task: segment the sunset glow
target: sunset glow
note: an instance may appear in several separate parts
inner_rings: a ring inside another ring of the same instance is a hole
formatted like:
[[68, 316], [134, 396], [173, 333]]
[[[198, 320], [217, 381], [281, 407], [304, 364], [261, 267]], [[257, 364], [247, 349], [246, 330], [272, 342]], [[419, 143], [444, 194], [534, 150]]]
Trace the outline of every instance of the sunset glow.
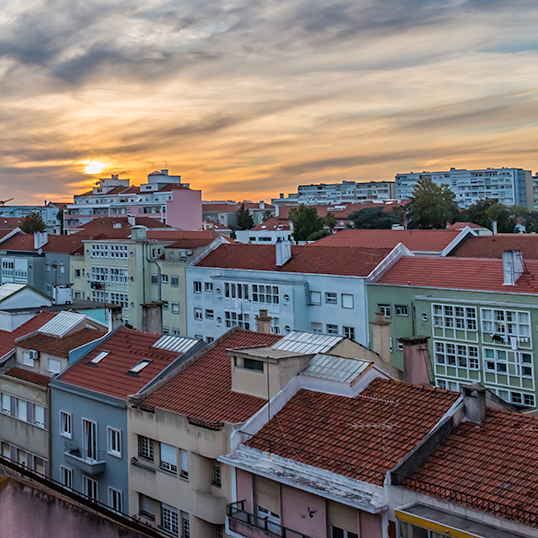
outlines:
[[90, 161], [84, 169], [85, 174], [94, 175], [99, 174], [103, 171], [106, 166], [106, 165], [98, 161]]

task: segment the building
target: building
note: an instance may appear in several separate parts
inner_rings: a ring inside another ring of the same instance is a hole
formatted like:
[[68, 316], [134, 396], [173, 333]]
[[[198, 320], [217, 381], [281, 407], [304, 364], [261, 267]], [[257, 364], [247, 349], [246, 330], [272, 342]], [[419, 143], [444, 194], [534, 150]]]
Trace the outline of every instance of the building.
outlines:
[[65, 204], [45, 200], [43, 206], [7, 206], [0, 203], [0, 219], [8, 219], [12, 221], [17, 221], [21, 224], [25, 217], [32, 213], [39, 213], [41, 216], [46, 226], [45, 231], [50, 234], [61, 234], [61, 220], [59, 217], [60, 212], [65, 208]]
[[395, 248], [358, 248], [323, 246], [291, 246], [285, 242], [279, 242], [274, 245], [225, 244], [220, 246], [195, 264], [188, 266], [186, 271], [187, 327], [189, 336], [207, 339], [217, 338], [233, 326], [254, 330], [260, 310], [267, 310], [271, 319], [273, 334], [286, 334], [293, 330], [344, 336], [368, 346], [368, 332], [366, 310], [365, 283], [386, 260], [396, 259], [408, 250], [397, 242]]
[[512, 234], [505, 233], [492, 236], [469, 236], [448, 254], [453, 257], [474, 258], [491, 258], [502, 259], [504, 252], [508, 250], [517, 250], [522, 252], [524, 259], [538, 260], [538, 236], [535, 234]]
[[534, 206], [533, 183], [531, 171], [515, 168], [507, 168], [503, 167], [471, 170], [451, 168], [450, 171], [397, 174], [395, 178], [396, 190], [396, 198], [412, 198], [414, 188], [418, 181], [426, 178], [438, 185], [447, 185], [456, 196], [455, 200], [461, 208], [466, 208], [480, 200], [491, 199], [497, 199], [501, 203], [508, 206], [518, 206], [533, 210]]
[[236, 241], [240, 243], [260, 244], [274, 244], [278, 241], [286, 240], [293, 241], [292, 235], [293, 231], [293, 224], [287, 220], [273, 217], [259, 224], [248, 230], [237, 230], [235, 234], [236, 236]]
[[[208, 224], [213, 224], [225, 227], [227, 229], [235, 229], [237, 226], [237, 211], [241, 208], [241, 203], [229, 201], [223, 202], [215, 201], [217, 202], [205, 201], [203, 204], [203, 220]], [[275, 207], [264, 202], [260, 201], [259, 203], [243, 202], [245, 209], [248, 209], [253, 219], [254, 226], [262, 223], [264, 218], [274, 215]]]
[[129, 460], [127, 456], [127, 409], [128, 397], [144, 390], [155, 380], [177, 367], [206, 344], [196, 340], [134, 331], [121, 326], [116, 328], [96, 344], [70, 356], [70, 367], [50, 382], [51, 398], [51, 428], [52, 478], [65, 486], [81, 492], [90, 498], [104, 503], [116, 511], [128, 513], [129, 502], [128, 491]]
[[170, 176], [167, 169], [149, 174], [147, 183], [136, 186], [130, 186], [130, 179], [120, 179], [118, 175], [113, 175], [109, 178], [100, 178], [96, 186], [92, 190], [80, 195], [75, 195], [73, 204], [69, 204], [66, 209], [64, 219], [66, 232], [71, 233], [96, 218], [105, 216], [115, 217], [131, 215], [138, 216], [148, 216], [174, 227], [189, 230], [202, 229], [202, 219], [201, 191], [191, 190], [188, 184], [181, 183], [181, 176]]
[[396, 198], [395, 184], [391, 181], [378, 181], [362, 182], [348, 181], [344, 180], [342, 183], [330, 184], [323, 184], [299, 185], [297, 194], [290, 194], [286, 198], [282, 192], [279, 198], [272, 200], [272, 204], [276, 206], [305, 204], [303, 205], [318, 205], [352, 203], [371, 200], [388, 200]]

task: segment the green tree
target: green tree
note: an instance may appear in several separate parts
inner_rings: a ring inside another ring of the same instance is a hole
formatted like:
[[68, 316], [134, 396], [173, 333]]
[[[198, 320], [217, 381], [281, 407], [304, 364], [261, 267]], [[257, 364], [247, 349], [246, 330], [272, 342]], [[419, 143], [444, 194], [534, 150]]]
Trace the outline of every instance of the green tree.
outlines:
[[60, 223], [60, 234], [63, 235], [64, 233], [64, 213], [62, 209], [58, 210], [56, 217], [57, 219]]
[[487, 211], [494, 205], [498, 204], [498, 199], [485, 199], [483, 200], [479, 200], [467, 208], [461, 211], [459, 220], [462, 222], [470, 222], [486, 228], [491, 229], [491, 220], [487, 214]]
[[289, 218], [292, 222], [293, 226], [293, 236], [296, 242], [301, 241], [306, 241], [313, 234], [323, 229], [323, 219], [318, 216], [317, 209], [313, 206], [305, 206], [301, 204], [297, 207], [293, 207], [289, 212]]
[[429, 176], [425, 176], [418, 181], [414, 188], [410, 203], [408, 207], [408, 211], [410, 227], [426, 229], [437, 228], [445, 228], [448, 223], [453, 223], [458, 216], [460, 212], [455, 199], [455, 194], [445, 185], [440, 186], [434, 183]]
[[315, 232], [309, 235], [306, 240], [309, 241], [317, 241], [317, 240], [327, 236], [332, 235], [331, 234], [327, 229], [323, 228], [322, 229]]
[[529, 211], [523, 218], [524, 223], [527, 233], [538, 233], [538, 211]]
[[487, 227], [491, 229], [493, 221], [497, 221], [497, 233], [514, 233], [517, 222], [517, 213], [514, 208], [511, 208], [500, 203], [495, 203], [488, 208], [485, 213], [489, 223]]
[[367, 208], [357, 211], [352, 212], [349, 216], [350, 219], [353, 223], [353, 227], [357, 229], [391, 229], [393, 224], [398, 224], [399, 222], [397, 217], [392, 213], [384, 211], [383, 208], [377, 207], [372, 208]]
[[265, 210], [262, 217], [262, 222], [265, 222], [270, 219], [273, 215], [271, 210]]
[[237, 229], [242, 230], [246, 230], [250, 229], [254, 226], [254, 222], [251, 214], [248, 208], [245, 208], [244, 201], [236, 213], [237, 217]]
[[26, 216], [24, 220], [19, 227], [24, 233], [31, 234], [37, 232], [42, 232], [46, 230], [46, 225], [43, 219], [41, 214], [37, 212], [32, 212]]
[[329, 232], [332, 234], [333, 230], [336, 226], [337, 224], [337, 220], [334, 214], [330, 212], [327, 212], [327, 213], [323, 220], [324, 220], [324, 224], [329, 228]]

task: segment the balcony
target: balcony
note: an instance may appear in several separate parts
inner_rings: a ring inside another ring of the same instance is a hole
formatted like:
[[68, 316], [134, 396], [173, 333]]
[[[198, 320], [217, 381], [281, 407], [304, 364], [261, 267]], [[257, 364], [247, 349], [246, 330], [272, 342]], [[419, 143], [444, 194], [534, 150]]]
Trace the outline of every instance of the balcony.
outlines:
[[105, 460], [105, 451], [88, 451], [79, 447], [77, 443], [73, 442], [74, 443], [66, 443], [64, 449], [64, 458], [66, 462], [76, 467], [87, 474], [94, 475], [102, 474], [105, 470], [106, 463]]
[[227, 513], [228, 525], [230, 530], [247, 538], [310, 538], [310, 536], [301, 533], [272, 522], [265, 518], [249, 513], [244, 510], [245, 501], [241, 500], [227, 505]]

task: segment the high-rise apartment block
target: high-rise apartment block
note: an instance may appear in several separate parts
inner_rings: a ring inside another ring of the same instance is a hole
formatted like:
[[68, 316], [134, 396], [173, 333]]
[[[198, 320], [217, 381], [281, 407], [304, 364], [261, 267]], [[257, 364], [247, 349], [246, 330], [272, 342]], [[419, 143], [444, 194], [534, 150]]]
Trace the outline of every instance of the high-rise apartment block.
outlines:
[[451, 168], [450, 171], [397, 174], [395, 178], [396, 198], [408, 199], [413, 195], [413, 190], [418, 181], [425, 178], [429, 178], [435, 183], [439, 185], [445, 184], [455, 193], [457, 202], [460, 207], [466, 208], [480, 200], [489, 199], [497, 199], [501, 203], [508, 206], [516, 205], [530, 210], [534, 209], [533, 181], [531, 171], [517, 168], [492, 168], [471, 170]]

